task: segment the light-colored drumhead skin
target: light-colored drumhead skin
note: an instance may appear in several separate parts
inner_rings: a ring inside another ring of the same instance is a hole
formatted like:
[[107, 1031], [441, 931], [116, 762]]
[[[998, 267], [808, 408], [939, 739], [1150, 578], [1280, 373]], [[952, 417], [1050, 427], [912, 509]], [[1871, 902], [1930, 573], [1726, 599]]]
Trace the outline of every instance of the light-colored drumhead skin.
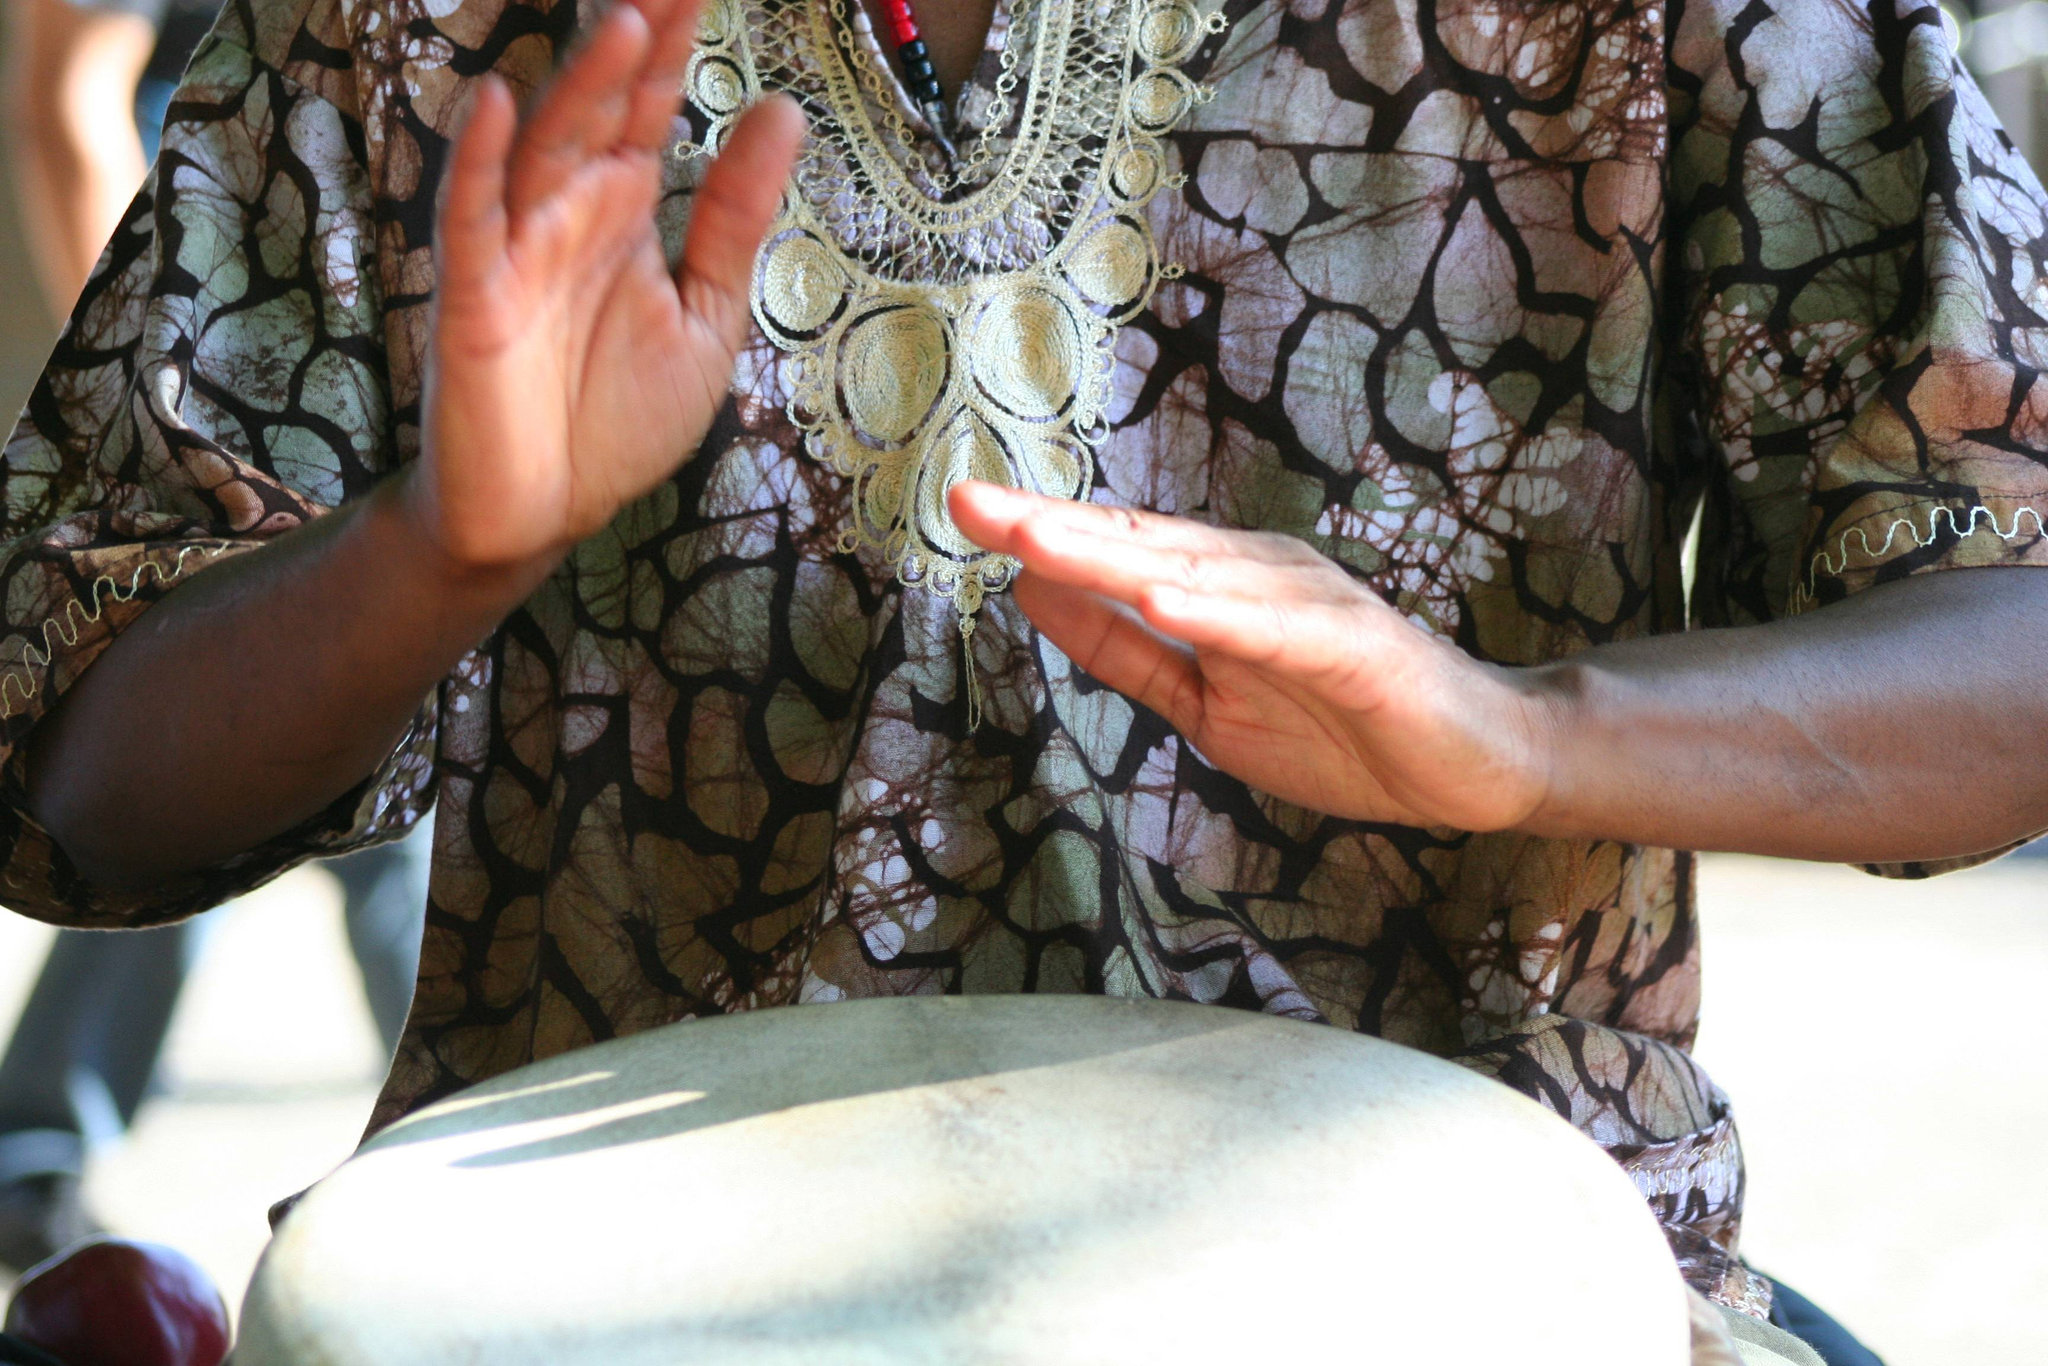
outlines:
[[673, 1026], [526, 1067], [419, 1113], [379, 1135], [286, 1219], [251, 1284], [234, 1366], [905, 1366], [909, 1363], [1079, 1364], [1368, 1362], [1399, 1366], [1684, 1366], [1690, 1353], [1682, 1286], [1655, 1222], [1619, 1167], [1561, 1120], [1504, 1087], [1418, 1052], [1335, 1029], [1218, 1008], [1080, 997], [908, 998], [779, 1009]]

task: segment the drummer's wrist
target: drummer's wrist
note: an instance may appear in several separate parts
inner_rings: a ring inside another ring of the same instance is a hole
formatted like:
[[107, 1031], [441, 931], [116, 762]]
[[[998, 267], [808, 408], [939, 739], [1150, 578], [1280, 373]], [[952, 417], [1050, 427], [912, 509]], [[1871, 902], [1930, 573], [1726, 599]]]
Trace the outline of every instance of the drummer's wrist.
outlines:
[[[1522, 833], [1555, 838], [1600, 838], [1617, 823], [1611, 800], [1604, 800], [1640, 753], [1631, 754], [1621, 740], [1617, 720], [1642, 703], [1622, 697], [1618, 679], [1580, 659], [1513, 672], [1527, 715], [1524, 731], [1529, 735], [1536, 799], [1528, 817], [1514, 827]], [[1626, 781], [1619, 785], [1632, 789], [1638, 784]]]
[[1784, 699], [1798, 680], [1778, 677], [1768, 664], [1748, 658], [1730, 631], [1707, 647], [1692, 634], [1595, 647], [1558, 663], [1525, 671], [1524, 687], [1540, 699], [1546, 737], [1543, 796], [1519, 831], [1538, 836], [1696, 850], [1732, 850], [1795, 857], [1828, 857], [1806, 838], [1799, 821], [1817, 802], [1816, 785], [1842, 776], [1825, 768], [1825, 747], [1809, 730], [1813, 721]]
[[456, 553], [438, 524], [433, 510], [435, 502], [424, 461], [414, 461], [379, 487], [368, 501], [367, 516], [380, 523], [380, 536], [405, 563], [404, 580], [417, 591], [426, 591], [457, 614], [477, 619], [488, 630], [526, 599], [566, 557], [567, 549], [556, 549], [510, 561], [482, 561]]

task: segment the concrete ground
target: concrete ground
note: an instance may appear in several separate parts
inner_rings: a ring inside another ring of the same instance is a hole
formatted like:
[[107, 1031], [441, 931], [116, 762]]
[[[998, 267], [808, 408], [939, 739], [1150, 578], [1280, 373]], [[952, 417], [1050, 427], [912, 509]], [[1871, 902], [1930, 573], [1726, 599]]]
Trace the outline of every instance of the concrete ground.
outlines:
[[2048, 1054], [2040, 1046], [2040, 984], [2048, 979], [2048, 859], [2028, 856], [1922, 883], [1889, 882], [1839, 867], [1720, 856], [1705, 860], [1701, 891], [1705, 961], [1705, 1020], [1696, 1053], [1734, 1101], [1749, 1155], [1750, 1187], [1744, 1250], [1755, 1264], [1795, 1285], [1856, 1329], [1893, 1366], [2037, 1366], [2048, 1361], [2048, 1168], [2041, 1160], [2041, 1135], [2048, 1130]]
[[[2038, 983], [2048, 980], [2048, 859], [2020, 859], [1926, 883], [1886, 883], [1848, 869], [1719, 856], [1706, 861], [1702, 892], [1708, 960], [1707, 1017], [1698, 1052], [1736, 1102], [1751, 1157], [1748, 1251], [1759, 1266], [1794, 1283], [1860, 1331], [1892, 1366], [2037, 1366], [2048, 1359], [2048, 1165], [2039, 1161], [2039, 1134], [2048, 1131], [2048, 1052], [2038, 1047]], [[305, 868], [223, 912], [175, 1022], [166, 1065], [167, 1093], [150, 1105], [129, 1140], [94, 1164], [88, 1190], [103, 1218], [119, 1232], [173, 1243], [193, 1253], [236, 1298], [266, 1238], [265, 1206], [317, 1179], [350, 1151], [370, 1106], [380, 1058], [342, 934], [339, 895], [325, 873]], [[0, 914], [0, 1021], [12, 1019], [48, 931]]]

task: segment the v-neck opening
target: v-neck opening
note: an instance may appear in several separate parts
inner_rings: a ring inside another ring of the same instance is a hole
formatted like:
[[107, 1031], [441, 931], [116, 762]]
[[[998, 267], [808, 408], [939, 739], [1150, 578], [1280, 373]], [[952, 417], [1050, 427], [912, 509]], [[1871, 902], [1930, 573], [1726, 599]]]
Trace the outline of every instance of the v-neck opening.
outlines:
[[[986, 110], [994, 106], [1001, 95], [995, 84], [1002, 70], [1006, 51], [1018, 36], [1013, 32], [1017, 0], [996, 0], [987, 32], [984, 36], [981, 49], [967, 79], [947, 97], [947, 112], [954, 126], [948, 132], [964, 148], [968, 138], [981, 136], [983, 128], [970, 126], [963, 120], [963, 112], [976, 107]], [[862, 0], [839, 0], [843, 15], [858, 14], [863, 22], [849, 26], [866, 59], [875, 62], [885, 78], [885, 87], [897, 113], [915, 133], [922, 148], [936, 149], [937, 143], [923, 109], [906, 86], [903, 72], [893, 53], [886, 48]]]

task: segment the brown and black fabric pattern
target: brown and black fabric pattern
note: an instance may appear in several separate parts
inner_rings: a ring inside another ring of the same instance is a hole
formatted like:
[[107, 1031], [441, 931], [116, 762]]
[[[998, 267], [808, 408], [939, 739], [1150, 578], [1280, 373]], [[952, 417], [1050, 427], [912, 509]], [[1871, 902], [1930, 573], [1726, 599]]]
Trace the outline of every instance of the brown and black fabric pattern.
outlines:
[[[1090, 497], [1304, 538], [1435, 632], [1487, 661], [1532, 666], [1610, 640], [1783, 617], [1927, 569], [2048, 563], [2048, 253], [2042, 192], [1955, 63], [1931, 3], [1845, 0], [1235, 0], [1185, 70], [1215, 91], [1168, 139], [1182, 182], [1148, 208], [1161, 257], [1185, 267], [1115, 339], [1114, 399]], [[1743, 1177], [1729, 1105], [1690, 1060], [1701, 969], [1691, 855], [1662, 849], [1342, 822], [1252, 792], [1042, 641], [1004, 593], [988, 600], [973, 645], [986, 714], [969, 730], [954, 609], [841, 543], [850, 497], [783, 410], [784, 356], [763, 339], [744, 357], [732, 399], [694, 460], [582, 548], [443, 685], [387, 767], [309, 826], [189, 883], [125, 897], [85, 884], [8, 790], [0, 852], [7, 904], [63, 925], [144, 925], [191, 913], [307, 857], [400, 832], [438, 797], [435, 870], [418, 1000], [374, 1123], [533, 1059], [669, 1021], [766, 1006], [902, 993], [1043, 991], [1162, 996], [1289, 1014], [1459, 1057], [1570, 1117], [1636, 1174], [1697, 1289], [1759, 1315], [1769, 1291], [1735, 1259]], [[157, 172], [112, 242], [5, 455], [0, 691], [11, 750], [106, 644], [179, 580], [356, 496], [416, 453], [437, 183], [473, 80], [493, 68], [531, 89], [590, 11], [515, 0], [233, 0], [175, 100]], [[673, 243], [689, 213], [690, 162], [678, 160], [660, 218]], [[1682, 549], [1697, 517], [1697, 576], [1688, 605]]]

